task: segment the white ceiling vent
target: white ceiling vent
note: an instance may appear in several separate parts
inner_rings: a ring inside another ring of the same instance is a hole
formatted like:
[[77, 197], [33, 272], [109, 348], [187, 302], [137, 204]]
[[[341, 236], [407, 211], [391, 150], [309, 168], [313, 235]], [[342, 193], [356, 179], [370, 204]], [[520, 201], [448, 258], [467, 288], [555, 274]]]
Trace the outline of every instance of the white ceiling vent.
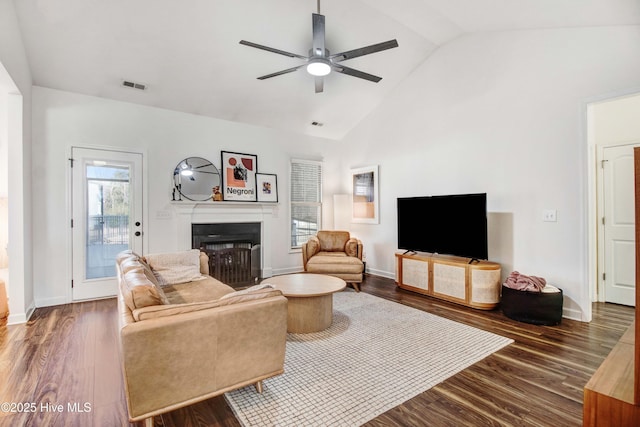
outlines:
[[122, 82], [122, 86], [135, 89], [142, 90], [146, 90], [147, 86], [146, 84], [138, 83], [130, 81], [124, 80]]

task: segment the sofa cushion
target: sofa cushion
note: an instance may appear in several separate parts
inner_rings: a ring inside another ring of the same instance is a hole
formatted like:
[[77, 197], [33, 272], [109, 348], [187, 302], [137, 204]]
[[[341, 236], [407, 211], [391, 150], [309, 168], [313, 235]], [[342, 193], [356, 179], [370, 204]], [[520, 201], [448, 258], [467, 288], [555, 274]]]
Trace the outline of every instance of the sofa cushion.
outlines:
[[348, 231], [321, 231], [323, 230], [317, 232], [317, 237], [320, 243], [321, 251], [344, 251], [346, 243], [350, 239], [350, 235]]
[[160, 283], [157, 276], [154, 273], [148, 264], [144, 262], [140, 259], [133, 257], [123, 259], [120, 263], [120, 269], [123, 275], [134, 269], [138, 269], [142, 268], [146, 276], [154, 285], [159, 286]]
[[162, 286], [189, 282], [204, 279], [201, 273], [200, 252], [197, 248], [189, 251], [184, 251], [173, 253], [165, 253], [149, 254], [142, 258], [153, 270]]
[[272, 284], [265, 283], [257, 285], [245, 289], [227, 294], [220, 298], [219, 302], [223, 305], [227, 305], [275, 296], [282, 295], [281, 291], [274, 288]]
[[205, 301], [217, 300], [226, 294], [234, 292], [233, 288], [210, 276], [205, 276], [203, 280], [196, 281], [173, 285], [165, 286], [162, 288], [171, 304], [195, 303]]
[[192, 312], [233, 305], [282, 295], [281, 291], [274, 289], [271, 284], [267, 286], [257, 285], [259, 286], [235, 292], [231, 292], [216, 300], [183, 304], [176, 304], [157, 306], [150, 306], [134, 310], [133, 315], [134, 319], [138, 321], [170, 316]]
[[125, 302], [128, 307], [132, 311], [139, 308], [156, 305], [162, 305], [168, 303], [163, 291], [156, 285], [148, 279], [143, 267], [139, 267], [122, 274], [121, 287], [121, 291]]
[[192, 312], [214, 308], [220, 306], [219, 301], [215, 300], [216, 301], [208, 301], [196, 303], [180, 304], [158, 305], [143, 307], [132, 311], [132, 314], [135, 321], [139, 321], [172, 316]]
[[320, 252], [309, 260], [307, 264], [307, 271], [310, 273], [331, 274], [348, 273], [358, 274], [363, 272], [364, 266], [361, 260], [355, 257], [348, 256], [343, 252]]
[[140, 258], [140, 256], [131, 250], [126, 250], [118, 253], [116, 257], [116, 262], [120, 264], [122, 260], [132, 257], [136, 259]]

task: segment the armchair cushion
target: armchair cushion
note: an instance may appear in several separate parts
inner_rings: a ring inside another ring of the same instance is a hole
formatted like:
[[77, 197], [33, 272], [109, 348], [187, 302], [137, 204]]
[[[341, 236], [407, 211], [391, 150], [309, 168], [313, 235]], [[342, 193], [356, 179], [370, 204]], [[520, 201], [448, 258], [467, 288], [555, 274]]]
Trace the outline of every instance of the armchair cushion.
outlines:
[[309, 260], [307, 264], [307, 271], [311, 273], [337, 275], [344, 274], [362, 274], [363, 270], [363, 264], [361, 260], [356, 257], [348, 256], [343, 252], [323, 252], [321, 251]]
[[350, 238], [350, 235], [348, 231], [331, 231], [323, 230], [317, 232], [317, 238], [320, 243], [320, 248], [322, 251], [335, 252], [345, 252], [345, 247]]

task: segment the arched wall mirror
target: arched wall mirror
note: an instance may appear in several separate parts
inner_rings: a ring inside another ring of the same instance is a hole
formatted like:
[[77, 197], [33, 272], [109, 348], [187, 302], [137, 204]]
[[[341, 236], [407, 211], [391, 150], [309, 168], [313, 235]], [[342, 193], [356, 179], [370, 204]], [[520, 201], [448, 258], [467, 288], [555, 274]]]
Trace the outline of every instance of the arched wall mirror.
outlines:
[[181, 161], [175, 168], [173, 173], [174, 189], [174, 200], [182, 200], [182, 198], [193, 201], [206, 201], [212, 199], [212, 191], [214, 187], [219, 187], [221, 183], [219, 170], [208, 160], [198, 157], [190, 157]]

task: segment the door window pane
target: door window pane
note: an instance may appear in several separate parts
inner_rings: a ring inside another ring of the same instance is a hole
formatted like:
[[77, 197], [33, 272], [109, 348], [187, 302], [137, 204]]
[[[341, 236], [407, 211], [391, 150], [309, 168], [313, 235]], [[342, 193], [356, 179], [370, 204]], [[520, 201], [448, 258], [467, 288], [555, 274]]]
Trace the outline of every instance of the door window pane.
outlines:
[[86, 265], [85, 278], [90, 279], [116, 276], [115, 265], [115, 258], [118, 253], [129, 248], [130, 229], [129, 225], [130, 209], [130, 174], [129, 167], [124, 166], [95, 164], [86, 165], [86, 211], [87, 215], [86, 220]]

